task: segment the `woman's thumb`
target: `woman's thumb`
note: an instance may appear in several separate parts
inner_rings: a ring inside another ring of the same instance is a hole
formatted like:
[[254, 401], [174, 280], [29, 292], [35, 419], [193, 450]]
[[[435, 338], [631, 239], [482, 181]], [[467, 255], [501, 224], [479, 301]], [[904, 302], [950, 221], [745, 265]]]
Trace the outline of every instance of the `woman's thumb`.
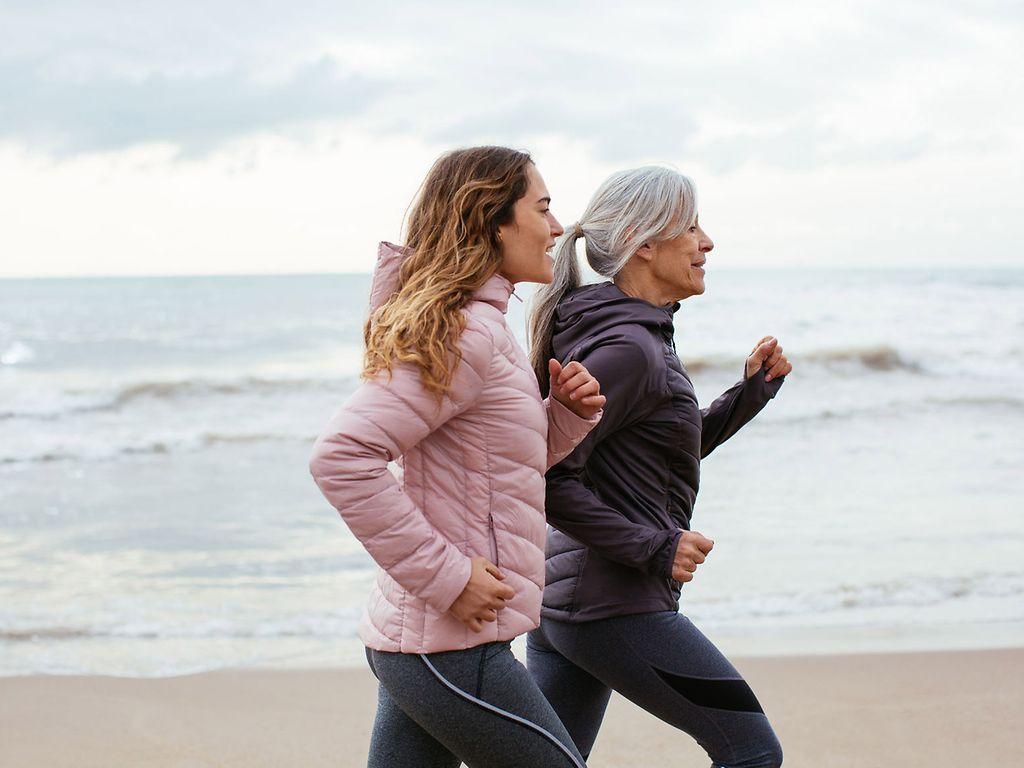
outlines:
[[755, 350], [753, 354], [761, 361], [764, 361], [771, 353], [771, 352], [777, 343], [777, 339], [772, 338], [761, 343]]

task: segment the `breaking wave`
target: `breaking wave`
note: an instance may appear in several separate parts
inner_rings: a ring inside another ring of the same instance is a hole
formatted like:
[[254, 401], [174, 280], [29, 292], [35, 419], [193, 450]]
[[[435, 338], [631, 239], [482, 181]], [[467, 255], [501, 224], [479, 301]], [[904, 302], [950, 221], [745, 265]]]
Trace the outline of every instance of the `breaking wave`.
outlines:
[[51, 451], [25, 456], [0, 456], [0, 465], [25, 464], [45, 464], [57, 462], [102, 461], [123, 457], [165, 455], [194, 452], [204, 448], [222, 445], [249, 445], [265, 443], [302, 443], [312, 445], [317, 435], [257, 433], [222, 434], [218, 433], [203, 433], [192, 439], [159, 441], [119, 447], [105, 447], [99, 444], [94, 452], [82, 453], [59, 451]]
[[[1024, 595], [1024, 572], [981, 572], [963, 576], [895, 579], [888, 581], [842, 585], [818, 592], [806, 590], [705, 600], [691, 599], [686, 613], [696, 620], [741, 625], [750, 620], [806, 616], [821, 619], [837, 613], [858, 613], [867, 609], [914, 609], [976, 599], [994, 598], [1017, 600]], [[86, 638], [123, 638], [143, 640], [169, 638], [275, 638], [314, 637], [335, 638], [353, 634], [361, 607], [333, 612], [299, 614], [270, 620], [263, 618], [249, 622], [232, 619], [143, 621], [129, 620], [82, 626], [48, 625], [0, 627], [0, 642], [71, 641]], [[1024, 618], [1023, 612], [1013, 616], [1003, 616], [1005, 620]]]
[[[912, 609], [978, 598], [1019, 598], [1024, 596], [1024, 572], [982, 572], [961, 576], [922, 578], [903, 578], [884, 581], [842, 585], [818, 592], [809, 590], [784, 592], [754, 596], [739, 596], [691, 604], [693, 616], [712, 621], [733, 621], [749, 619], [780, 618], [807, 614], [819, 617], [829, 614], [861, 611], [868, 609], [901, 608]], [[1024, 618], [1024, 611], [1015, 618]]]
[[0, 419], [24, 418], [50, 420], [71, 414], [101, 412], [119, 412], [139, 402], [181, 401], [219, 397], [267, 396], [292, 394], [312, 391], [345, 393], [356, 387], [357, 377], [352, 375], [330, 378], [288, 378], [274, 379], [251, 377], [225, 381], [194, 379], [137, 382], [106, 392], [75, 389], [66, 390], [58, 397], [26, 407], [0, 412]]
[[[795, 365], [811, 364], [833, 370], [872, 372], [902, 371], [916, 373], [923, 373], [923, 367], [907, 355], [888, 345], [877, 345], [862, 347], [842, 347], [803, 351], [785, 352]], [[689, 373], [739, 369], [741, 364], [740, 360], [718, 356], [688, 357], [683, 352], [682, 359]]]
[[19, 341], [14, 341], [4, 350], [0, 354], [0, 365], [7, 366], [13, 366], [25, 363], [31, 361], [35, 356], [35, 352], [30, 346]]

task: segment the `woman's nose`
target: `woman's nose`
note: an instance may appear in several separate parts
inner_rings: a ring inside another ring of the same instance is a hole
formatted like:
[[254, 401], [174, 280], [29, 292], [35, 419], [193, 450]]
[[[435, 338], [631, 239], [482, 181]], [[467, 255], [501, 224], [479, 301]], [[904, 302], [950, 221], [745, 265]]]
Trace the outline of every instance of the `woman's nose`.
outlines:
[[710, 238], [705, 235], [702, 242], [701, 247], [702, 252], [710, 252], [714, 247], [714, 243]]
[[564, 229], [557, 219], [552, 215], [552, 219], [551, 232], [552, 236], [556, 238], [564, 234]]

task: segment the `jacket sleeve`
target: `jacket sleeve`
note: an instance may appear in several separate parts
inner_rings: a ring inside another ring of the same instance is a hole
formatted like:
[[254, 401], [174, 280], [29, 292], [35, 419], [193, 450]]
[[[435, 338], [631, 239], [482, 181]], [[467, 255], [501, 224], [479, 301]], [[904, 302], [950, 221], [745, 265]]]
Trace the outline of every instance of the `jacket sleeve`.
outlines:
[[549, 523], [609, 559], [654, 575], [669, 576], [677, 540], [680, 534], [679, 530], [656, 530], [634, 523], [606, 504], [583, 482], [584, 468], [596, 446], [604, 439], [643, 415], [644, 403], [648, 403], [660, 370], [649, 360], [642, 346], [627, 337], [596, 346], [580, 360], [601, 383], [602, 392], [607, 399], [601, 420], [568, 456], [549, 470], [546, 476], [546, 515]]
[[770, 382], [765, 381], [765, 371], [761, 368], [749, 378], [741, 379], [720, 396], [708, 407], [701, 410], [702, 421], [701, 434], [701, 459], [705, 458], [717, 447], [723, 443], [762, 410], [769, 400], [775, 397], [781, 387], [785, 377], [779, 377]]
[[544, 403], [548, 419], [547, 452], [546, 470], [559, 462], [577, 446], [603, 417], [603, 409], [588, 419], [584, 419], [553, 397], [545, 398]]
[[403, 587], [441, 612], [446, 612], [468, 583], [472, 560], [445, 538], [401, 488], [387, 465], [472, 404], [482, 391], [492, 359], [493, 341], [487, 328], [471, 319], [458, 341], [463, 357], [453, 377], [452, 386], [439, 407], [436, 398], [421, 384], [419, 368], [410, 363], [395, 363], [390, 381], [385, 373], [363, 382], [333, 417], [315, 443], [309, 469], [321, 491], [377, 563]]

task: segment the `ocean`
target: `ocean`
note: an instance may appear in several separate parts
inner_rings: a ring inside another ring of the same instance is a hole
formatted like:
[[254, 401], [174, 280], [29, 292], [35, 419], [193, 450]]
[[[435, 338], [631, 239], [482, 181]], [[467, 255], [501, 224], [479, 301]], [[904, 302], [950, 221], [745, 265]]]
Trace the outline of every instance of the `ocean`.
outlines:
[[[357, 385], [369, 275], [0, 280], [0, 674], [69, 673], [159, 676], [233, 667], [359, 665], [362, 650], [354, 632], [375, 570], [372, 561], [316, 489], [306, 468], [310, 448], [321, 427]], [[716, 540], [714, 552], [683, 592], [682, 611], [729, 652], [753, 654], [1021, 644], [1024, 629], [1024, 270], [829, 269], [717, 270], [710, 263], [706, 295], [686, 300], [676, 316], [676, 346], [705, 404], [740, 377], [745, 356], [762, 335], [777, 335], [795, 367], [775, 401], [707, 460], [692, 526]], [[507, 320], [524, 341], [524, 306], [513, 298]]]

